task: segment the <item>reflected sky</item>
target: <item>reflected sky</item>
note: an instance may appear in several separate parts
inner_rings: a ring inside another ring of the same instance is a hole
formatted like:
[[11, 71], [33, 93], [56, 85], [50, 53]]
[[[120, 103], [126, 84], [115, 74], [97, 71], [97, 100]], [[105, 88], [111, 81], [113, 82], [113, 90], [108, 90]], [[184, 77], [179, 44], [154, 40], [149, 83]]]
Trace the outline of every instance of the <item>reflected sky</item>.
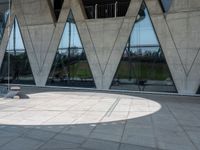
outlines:
[[20, 31], [18, 22], [16, 18], [15, 17], [14, 23], [12, 27], [12, 28], [9, 40], [7, 47], [7, 51], [11, 51], [15, 49], [16, 51], [20, 52], [24, 52], [25, 47], [24, 46], [21, 33]]
[[[64, 32], [61, 39], [59, 46], [59, 49], [64, 49], [70, 47], [74, 47], [78, 48], [82, 47], [82, 45], [80, 39], [79, 34], [77, 30], [76, 25], [73, 23], [71, 23], [67, 22], [65, 27]], [[71, 39], [68, 38], [71, 37]], [[71, 33], [70, 31], [71, 29]], [[73, 36], [70, 36], [71, 35]]]
[[131, 42], [131, 46], [137, 46], [141, 45], [144, 46], [155, 45], [159, 45], [158, 41], [153, 28], [149, 15], [147, 9], [143, 10], [145, 11], [145, 15], [144, 19], [140, 20], [139, 22], [135, 23], [134, 28], [134, 29], [131, 35], [131, 40], [130, 38]]

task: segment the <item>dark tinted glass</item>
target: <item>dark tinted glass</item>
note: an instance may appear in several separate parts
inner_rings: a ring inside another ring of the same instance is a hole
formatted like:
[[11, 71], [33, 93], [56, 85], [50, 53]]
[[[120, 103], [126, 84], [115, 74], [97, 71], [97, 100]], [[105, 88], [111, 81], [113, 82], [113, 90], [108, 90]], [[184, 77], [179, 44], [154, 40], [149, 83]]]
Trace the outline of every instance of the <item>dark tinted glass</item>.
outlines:
[[114, 89], [120, 89], [138, 91], [143, 91], [164, 92], [177, 92], [172, 79], [163, 53], [158, 41], [149, 15], [145, 4], [143, 4], [141, 8], [132, 32], [124, 52], [116, 74], [113, 81], [111, 88]]
[[61, 39], [59, 47], [49, 76], [48, 80], [47, 85], [58, 86], [63, 86], [82, 87], [86, 87], [90, 88], [95, 87], [95, 85], [91, 71], [88, 63], [84, 49], [82, 45], [76, 25], [71, 11], [70, 13], [66, 23], [62, 38]]
[[3, 61], [1, 68], [0, 77], [0, 82], [3, 83], [8, 83], [8, 79], [10, 83], [17, 84], [34, 84], [34, 80], [29, 62], [27, 54], [25, 50], [24, 45], [22, 39], [21, 33], [18, 24], [17, 19], [15, 19], [11, 32], [8, 44]]
[[7, 19], [9, 14], [9, 3], [7, 2], [0, 2], [0, 44], [3, 37], [4, 31], [4, 30], [6, 26]]
[[200, 86], [197, 92], [197, 94], [200, 94]]
[[170, 8], [172, 1], [173, 0], [160, 0], [160, 2], [162, 6], [164, 12], [168, 12]]
[[54, 12], [57, 20], [58, 20], [62, 7], [64, 0], [54, 0]]
[[130, 0], [83, 0], [83, 2], [88, 19], [92, 19], [95, 18], [95, 12], [97, 18], [105, 18], [118, 17], [125, 16], [129, 6], [130, 2]]

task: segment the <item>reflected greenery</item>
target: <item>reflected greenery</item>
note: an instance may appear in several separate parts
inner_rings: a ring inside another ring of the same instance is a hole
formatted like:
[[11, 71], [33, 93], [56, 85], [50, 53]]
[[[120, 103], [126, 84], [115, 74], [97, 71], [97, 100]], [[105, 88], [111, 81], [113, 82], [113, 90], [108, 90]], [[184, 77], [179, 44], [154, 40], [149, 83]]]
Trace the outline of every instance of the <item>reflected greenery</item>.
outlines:
[[86, 87], [91, 88], [95, 87], [95, 84], [93, 78], [87, 59], [84, 49], [82, 45], [76, 25], [71, 10], [70, 13], [66, 23], [65, 27], [56, 56], [47, 82], [47, 85], [56, 86], [63, 86], [82, 87]]
[[177, 92], [175, 87], [168, 67], [163, 53], [158, 41], [149, 16], [145, 3], [144, 2], [138, 14], [137, 20], [134, 27], [127, 44], [117, 71], [112, 84], [111, 89], [119, 89], [139, 91], [165, 92]]
[[[21, 34], [18, 23], [16, 17], [14, 21], [8, 44], [4, 57], [3, 62], [1, 67], [0, 78], [0, 83], [8, 83], [8, 79], [9, 81], [9, 83], [18, 84], [34, 84], [34, 80], [31, 69], [27, 54], [24, 47]], [[8, 69], [9, 66], [9, 71]]]

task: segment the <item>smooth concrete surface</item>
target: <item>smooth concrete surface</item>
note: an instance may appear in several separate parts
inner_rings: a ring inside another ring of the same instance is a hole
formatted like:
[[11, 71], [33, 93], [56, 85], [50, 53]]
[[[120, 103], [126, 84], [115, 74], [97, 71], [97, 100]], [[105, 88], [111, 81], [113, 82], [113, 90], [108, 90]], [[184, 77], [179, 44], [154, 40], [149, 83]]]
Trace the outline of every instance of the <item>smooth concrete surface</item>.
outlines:
[[6, 99], [0, 98], [0, 150], [200, 150], [200, 97], [191, 97], [142, 94], [125, 94], [93, 92], [76, 90], [78, 91], [62, 89], [64, 90], [57, 89], [29, 88], [22, 88], [23, 92], [28, 93], [29, 99], [20, 100], [18, 99]]
[[[143, 0], [131, 0], [129, 8], [125, 17], [88, 20], [81, 0], [64, 0], [59, 19], [56, 21], [52, 4], [49, 0], [27, 0], [26, 2], [23, 0], [13, 0], [12, 5], [12, 11], [11, 18], [6, 27], [4, 36], [0, 48], [0, 65], [3, 59], [5, 50], [9, 39], [9, 28], [13, 23], [14, 17], [17, 18], [21, 29], [25, 47], [27, 52], [37, 86], [45, 86], [62, 34], [70, 10], [72, 11], [79, 31], [82, 42], [96, 85], [97, 89], [109, 89], [115, 74], [126, 44], [129, 37]], [[158, 1], [159, 0], [144, 0], [148, 8], [152, 22], [159, 40], [172, 76], [179, 94], [195, 94], [200, 84], [200, 30], [199, 26], [200, 16], [200, 0], [173, 0], [172, 5], [168, 13], [164, 14]]]

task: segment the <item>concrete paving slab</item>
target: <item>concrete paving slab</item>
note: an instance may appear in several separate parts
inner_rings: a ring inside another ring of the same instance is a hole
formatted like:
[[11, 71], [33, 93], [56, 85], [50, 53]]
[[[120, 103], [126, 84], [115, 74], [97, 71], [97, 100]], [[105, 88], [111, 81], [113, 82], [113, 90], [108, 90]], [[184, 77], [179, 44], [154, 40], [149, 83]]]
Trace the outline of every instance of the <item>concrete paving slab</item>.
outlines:
[[200, 118], [200, 97], [190, 97], [178, 96], [142, 94], [108, 93], [90, 91], [73, 91], [69, 90], [53, 91], [52, 89], [38, 90], [41, 88], [31, 89], [27, 88], [27, 92], [30, 99], [24, 100], [6, 100], [0, 97], [0, 150], [24, 149], [29, 150], [62, 150], [66, 149], [75, 150], [130, 150], [134, 149], [141, 150], [200, 150], [200, 144], [199, 139], [200, 137], [199, 130]]

